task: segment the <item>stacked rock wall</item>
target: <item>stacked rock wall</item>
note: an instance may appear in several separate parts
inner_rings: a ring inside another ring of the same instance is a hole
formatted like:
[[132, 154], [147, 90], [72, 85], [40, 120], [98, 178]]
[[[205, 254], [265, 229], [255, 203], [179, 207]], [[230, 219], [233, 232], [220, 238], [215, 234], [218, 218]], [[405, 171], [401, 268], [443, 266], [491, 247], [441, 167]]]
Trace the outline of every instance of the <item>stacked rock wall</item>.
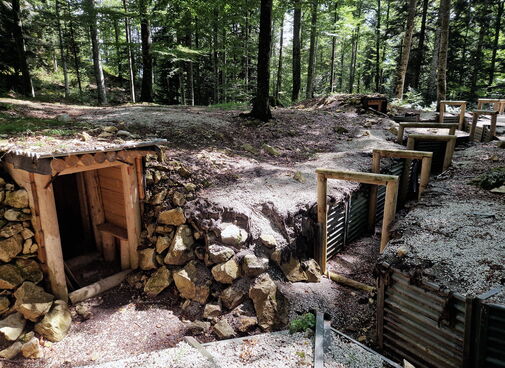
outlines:
[[66, 303], [62, 301], [55, 301], [54, 296], [44, 290], [44, 275], [37, 257], [38, 246], [35, 240], [31, 221], [31, 214], [27, 192], [23, 189], [18, 187], [9, 179], [0, 178], [0, 357], [11, 359], [21, 352], [25, 357], [38, 358], [43, 354], [38, 339], [32, 330], [46, 339], [52, 341], [61, 341], [70, 327], [71, 317]]
[[[283, 272], [288, 281], [319, 281], [320, 273], [317, 263], [311, 259], [301, 263], [293, 254], [285, 260], [272, 234], [263, 234], [255, 240], [248, 232], [248, 219], [239, 215], [235, 217], [196, 198], [195, 192], [201, 187], [197, 175], [192, 174], [191, 168], [184, 167], [181, 163], [165, 158], [163, 162], [149, 155], [146, 159], [146, 201], [144, 209], [144, 228], [139, 256], [141, 270], [150, 272], [148, 279], [142, 283], [138, 277], [137, 287], [143, 287], [146, 294], [155, 296], [167, 288], [174, 288], [181, 298], [183, 307], [196, 309], [195, 319], [202, 318], [210, 320], [214, 325], [213, 330], [219, 338], [231, 337], [236, 334], [236, 328], [242, 333], [258, 325], [264, 330], [275, 328], [285, 323], [283, 316], [284, 301], [272, 279], [282, 277]], [[205, 223], [197, 220], [195, 206], [206, 206]], [[234, 325], [227, 317], [231, 314], [242, 315]]]

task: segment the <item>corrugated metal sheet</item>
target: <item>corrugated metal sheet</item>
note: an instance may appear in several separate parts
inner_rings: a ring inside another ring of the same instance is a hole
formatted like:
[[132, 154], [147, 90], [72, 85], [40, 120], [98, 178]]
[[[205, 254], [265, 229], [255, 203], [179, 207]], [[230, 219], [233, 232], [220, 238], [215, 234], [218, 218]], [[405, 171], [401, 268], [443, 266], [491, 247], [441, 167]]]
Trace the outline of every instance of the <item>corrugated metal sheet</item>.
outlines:
[[385, 286], [384, 295], [383, 328], [383, 339], [384, 349], [395, 357], [408, 359], [416, 368], [425, 367], [437, 367], [444, 368], [461, 367], [463, 363], [464, 342], [465, 300], [460, 296], [450, 296], [439, 291], [435, 286], [426, 284], [419, 286], [412, 285], [408, 276], [395, 269], [390, 269], [390, 284]]
[[485, 336], [481, 346], [486, 350], [481, 354], [484, 358], [484, 366], [491, 368], [505, 368], [505, 306], [496, 304], [484, 304], [487, 316], [486, 320], [482, 327], [485, 329], [483, 336]]
[[358, 239], [364, 236], [368, 235], [368, 228], [369, 192], [368, 187], [362, 186], [366, 190], [361, 190], [353, 193], [350, 200], [346, 236], [346, 244]]
[[330, 259], [337, 254], [337, 253], [345, 244], [345, 238], [347, 219], [347, 203], [343, 202], [336, 206], [331, 207], [328, 212], [327, 227], [327, 259]]

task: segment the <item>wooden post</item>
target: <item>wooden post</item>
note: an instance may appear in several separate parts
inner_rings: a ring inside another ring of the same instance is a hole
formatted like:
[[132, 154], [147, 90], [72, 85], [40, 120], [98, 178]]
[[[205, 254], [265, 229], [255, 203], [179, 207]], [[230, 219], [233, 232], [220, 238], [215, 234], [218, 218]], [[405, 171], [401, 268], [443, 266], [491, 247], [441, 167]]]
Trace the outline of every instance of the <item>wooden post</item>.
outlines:
[[447, 140], [447, 142], [446, 149], [444, 157], [443, 169], [446, 170], [449, 168], [452, 162], [452, 159], [455, 148], [456, 142], [456, 137], [454, 136], [448, 136], [453, 138]]
[[429, 179], [431, 168], [432, 158], [431, 156], [429, 157], [424, 157], [422, 158], [422, 162], [420, 178], [420, 183], [418, 196], [418, 200], [419, 200], [426, 189], [429, 181]]
[[479, 115], [475, 110], [472, 114], [472, 121], [470, 129], [469, 137], [469, 141], [471, 142], [475, 139], [475, 135], [477, 123]]
[[490, 132], [488, 142], [492, 140], [496, 135], [497, 116], [497, 113], [496, 113], [491, 116], [491, 121]]
[[109, 233], [105, 232], [102, 232], [102, 238], [103, 256], [105, 261], [108, 262], [113, 262], [115, 258], [115, 239], [113, 235]]
[[440, 103], [439, 114], [439, 123], [443, 123], [444, 122], [445, 108], [445, 102], [441, 101]]
[[30, 174], [34, 182], [37, 200], [40, 213], [44, 215], [39, 217], [44, 241], [46, 256], [47, 270], [52, 293], [58, 298], [66, 301], [68, 298], [68, 292], [66, 282], [63, 258], [57, 213], [52, 183], [47, 186], [48, 180], [52, 179], [50, 175]]
[[103, 224], [105, 221], [105, 216], [103, 207], [103, 203], [101, 193], [99, 182], [98, 174], [96, 170], [83, 172], [86, 190], [90, 213], [91, 220], [95, 242], [98, 250], [102, 252], [102, 241], [101, 232], [97, 228], [97, 226]]
[[384, 212], [383, 219], [381, 239], [380, 246], [380, 252], [382, 253], [389, 241], [390, 235], [389, 231], [394, 219], [396, 211], [397, 200], [398, 186], [398, 178], [393, 181], [388, 181], [386, 185], [386, 192]]
[[[377, 199], [378, 188], [375, 184], [370, 187], [369, 202], [369, 212], [368, 221], [369, 229], [374, 232], [376, 223]], [[379, 174], [380, 172], [380, 161], [381, 157], [380, 153], [374, 150], [372, 158], [372, 172]]]
[[62, 171], [66, 168], [66, 164], [65, 160], [61, 159], [53, 158], [50, 165], [52, 170], [52, 171], [58, 173]]
[[320, 226], [320, 236], [319, 263], [322, 273], [325, 274], [326, 273], [327, 251], [327, 177], [323, 174], [317, 174], [317, 219]]
[[397, 142], [398, 144], [402, 144], [403, 142], [403, 138], [405, 126], [404, 125], [400, 123], [398, 129], [397, 138]]
[[125, 208], [126, 220], [128, 234], [128, 238], [130, 259], [130, 264], [132, 269], [136, 269], [138, 266], [138, 257], [137, 248], [139, 244], [141, 229], [140, 204], [135, 165], [130, 166], [124, 164], [121, 168], [123, 183], [123, 188]]
[[460, 106], [459, 124], [459, 130], [463, 130], [464, 128], [466, 108], [466, 103], [465, 103]]
[[120, 254], [121, 268], [122, 270], [126, 270], [130, 268], [130, 259], [129, 244], [128, 240], [119, 239], [120, 249]]

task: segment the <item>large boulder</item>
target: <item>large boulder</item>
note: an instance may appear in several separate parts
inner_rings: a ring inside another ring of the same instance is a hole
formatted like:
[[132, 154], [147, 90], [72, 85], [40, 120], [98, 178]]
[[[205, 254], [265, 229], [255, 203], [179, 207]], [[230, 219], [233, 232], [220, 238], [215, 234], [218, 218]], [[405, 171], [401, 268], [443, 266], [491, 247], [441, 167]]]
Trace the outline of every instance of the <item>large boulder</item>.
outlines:
[[294, 282], [307, 281], [308, 277], [299, 260], [295, 256], [291, 255], [288, 261], [279, 265], [286, 277], [290, 282]]
[[267, 270], [269, 266], [269, 260], [266, 258], [259, 258], [252, 254], [248, 254], [243, 257], [242, 264], [242, 269], [245, 276], [254, 277], [259, 275]]
[[258, 320], [259, 325], [262, 329], [267, 330], [271, 329], [278, 321], [277, 317], [279, 305], [277, 298], [277, 287], [271, 278], [266, 272], [256, 278], [250, 288], [249, 293], [249, 297], [252, 299]]
[[175, 284], [181, 295], [184, 298], [195, 301], [201, 304], [205, 304], [210, 293], [210, 286], [212, 283], [212, 276], [206, 266], [200, 262], [196, 261], [190, 261], [184, 268], [174, 272], [173, 276]]
[[222, 263], [227, 261], [235, 255], [234, 250], [228, 247], [213, 244], [208, 247], [206, 258], [206, 264], [209, 265], [218, 263]]
[[40, 287], [29, 281], [25, 281], [14, 293], [15, 301], [14, 309], [22, 314], [28, 320], [35, 322], [49, 311], [53, 303], [54, 296], [46, 292]]
[[230, 284], [236, 279], [240, 276], [240, 269], [239, 265], [236, 260], [233, 258], [226, 262], [217, 265], [213, 267], [211, 271], [214, 278], [217, 281], [224, 284]]
[[218, 338], [222, 339], [226, 339], [231, 338], [235, 336], [235, 332], [232, 326], [224, 319], [223, 319], [217, 323], [213, 326], [213, 329]]
[[186, 218], [182, 209], [182, 208], [178, 207], [178, 208], [173, 209], [160, 212], [158, 216], [158, 222], [159, 224], [168, 225], [180, 226], [186, 222]]
[[308, 259], [310, 260], [307, 260], [302, 263], [302, 267], [304, 270], [307, 277], [307, 281], [310, 282], [320, 282], [322, 274], [321, 271], [319, 264], [313, 259]]
[[243, 302], [247, 297], [249, 289], [250, 283], [249, 279], [243, 278], [236, 281], [230, 286], [223, 291], [220, 296], [220, 299], [223, 305], [230, 310], [235, 308]]
[[43, 273], [38, 262], [32, 259], [16, 259], [16, 266], [20, 269], [21, 275], [25, 281], [30, 281], [34, 283], [39, 283], [43, 278]]
[[29, 206], [29, 200], [27, 191], [23, 189], [19, 190], [5, 193], [7, 194], [6, 195], [4, 202], [7, 205], [12, 207], [21, 209]]
[[0, 341], [13, 341], [17, 340], [22, 333], [27, 321], [25, 319], [20, 313], [14, 313], [1, 320], [0, 321]]
[[14, 289], [24, 281], [24, 280], [21, 274], [21, 270], [17, 267], [11, 264], [0, 265], [0, 289]]
[[183, 225], [178, 227], [171, 244], [168, 252], [163, 262], [169, 265], [182, 265], [186, 263], [194, 258], [194, 253], [192, 247], [194, 243], [193, 233], [190, 227], [186, 225]]
[[147, 281], [144, 287], [144, 292], [150, 296], [154, 296], [158, 295], [162, 291], [170, 285], [173, 280], [171, 272], [164, 266], [162, 266], [151, 275], [151, 276]]
[[35, 325], [35, 331], [48, 340], [54, 342], [61, 341], [67, 334], [71, 325], [72, 317], [69, 309], [67, 303], [61, 300], [56, 300], [51, 309], [40, 322]]
[[248, 237], [247, 231], [233, 224], [229, 223], [223, 223], [221, 227], [221, 239], [224, 244], [233, 246], [238, 247], [244, 245]]
[[139, 257], [139, 265], [140, 269], [145, 270], [151, 270], [156, 269], [155, 252], [154, 248], [147, 248], [138, 251]]
[[5, 262], [9, 262], [15, 257], [22, 251], [22, 238], [16, 235], [9, 238], [0, 240], [0, 261]]

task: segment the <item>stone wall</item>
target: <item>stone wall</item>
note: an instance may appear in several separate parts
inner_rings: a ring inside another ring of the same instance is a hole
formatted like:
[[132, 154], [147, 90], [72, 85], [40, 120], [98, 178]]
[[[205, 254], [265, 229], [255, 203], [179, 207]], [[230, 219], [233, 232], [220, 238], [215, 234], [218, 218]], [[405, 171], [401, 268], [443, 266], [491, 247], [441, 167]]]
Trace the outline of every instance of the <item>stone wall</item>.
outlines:
[[[265, 233], [254, 239], [248, 232], [249, 220], [242, 215], [234, 215], [197, 198], [196, 193], [204, 184], [198, 182], [198, 173], [178, 162], [165, 157], [162, 161], [148, 155], [146, 159], [146, 201], [144, 209], [144, 229], [139, 253], [140, 267], [147, 275], [134, 274], [129, 279], [132, 284], [144, 289], [146, 294], [155, 296], [167, 288], [174, 288], [180, 297], [183, 309], [187, 309], [194, 319], [206, 319], [210, 322], [202, 322], [196, 330], [210, 328], [212, 323], [214, 333], [220, 338], [230, 337], [258, 326], [264, 331], [283, 326], [286, 322], [283, 314], [284, 300], [273, 280], [286, 279], [293, 282], [299, 281], [318, 282], [321, 275], [317, 263], [310, 259], [301, 262], [294, 254], [286, 254], [278, 245], [273, 234]], [[201, 209], [205, 207], [205, 215], [201, 216]]]
[[35, 240], [31, 220], [31, 214], [27, 192], [23, 189], [18, 187], [9, 179], [0, 178], [0, 357], [10, 359], [21, 352], [25, 357], [38, 358], [44, 355], [37, 336], [41, 336], [50, 341], [59, 341], [64, 338], [70, 327], [71, 319], [70, 313], [65, 302], [56, 300], [53, 295], [44, 291], [44, 276], [37, 256], [38, 246]]

